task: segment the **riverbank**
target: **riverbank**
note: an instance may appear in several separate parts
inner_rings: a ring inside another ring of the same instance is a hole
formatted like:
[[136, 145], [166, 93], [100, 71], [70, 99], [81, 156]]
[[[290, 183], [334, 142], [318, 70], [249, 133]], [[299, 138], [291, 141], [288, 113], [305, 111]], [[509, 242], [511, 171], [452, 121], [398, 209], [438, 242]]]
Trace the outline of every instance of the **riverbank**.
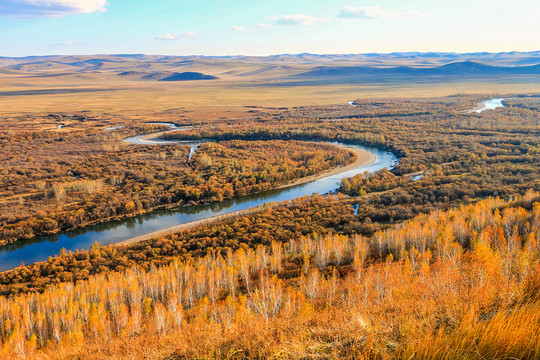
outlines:
[[[9, 247], [0, 250], [0, 271], [8, 270], [18, 266], [23, 260], [26, 265], [42, 261], [46, 261], [48, 257], [57, 255], [61, 251], [73, 251], [90, 249], [96, 242], [105, 245], [118, 244], [145, 235], [161, 230], [165, 232], [176, 230], [175, 226], [182, 224], [188, 224], [180, 228], [190, 227], [202, 224], [194, 222], [200, 220], [219, 221], [227, 216], [241, 215], [240, 211], [258, 211], [253, 210], [270, 203], [274, 204], [292, 200], [304, 196], [309, 196], [315, 193], [326, 194], [334, 192], [340, 185], [342, 179], [366, 172], [373, 173], [384, 168], [391, 169], [399, 162], [398, 158], [386, 149], [342, 143], [336, 141], [330, 142], [319, 141], [328, 145], [341, 146], [360, 155], [355, 159], [349, 158], [349, 162], [353, 162], [326, 172], [321, 176], [297, 179], [305, 184], [299, 184], [295, 181], [286, 184], [279, 189], [269, 189], [264, 191], [235, 197], [218, 202], [203, 204], [193, 204], [179, 207], [168, 205], [159, 210], [124, 216], [120, 219], [102, 222], [68, 231], [64, 231], [53, 234], [36, 237], [29, 241], [18, 242]], [[365, 153], [357, 152], [351, 148], [363, 149]], [[375, 154], [376, 161], [372, 162], [373, 158], [368, 153]], [[349, 169], [355, 165], [361, 165], [355, 168]]]
[[356, 156], [356, 160], [354, 162], [347, 165], [342, 165], [326, 171], [322, 173], [309, 176], [298, 179], [290, 183], [278, 187], [275, 189], [280, 189], [303, 184], [321, 179], [327, 177], [335, 175], [363, 166], [371, 164], [376, 161], [376, 156], [373, 154], [364, 150], [352, 147], [340, 145], [333, 145], [353, 153]]
[[499, 107], [505, 107], [505, 106], [502, 102], [507, 98], [495, 98], [487, 100], [477, 104], [473, 109], [470, 109], [463, 112], [466, 113], [471, 113], [475, 112], [477, 113], [481, 113], [486, 110], [491, 110], [495, 109]]
[[[129, 245], [156, 237], [165, 236], [183, 230], [203, 225], [207, 225], [219, 221], [235, 217], [254, 213], [261, 210], [261, 206], [247, 209], [207, 218], [173, 226], [155, 231], [146, 234], [131, 238], [115, 244], [116, 245]], [[290, 183], [274, 188], [277, 190], [304, 184], [352, 170], [356, 168], [374, 163], [376, 160], [376, 156], [368, 151], [349, 146], [336, 144], [336, 146], [351, 152], [356, 156], [356, 161], [347, 165], [339, 166], [320, 174], [313, 175], [298, 179]]]
[[189, 129], [187, 128], [172, 128], [172, 130], [166, 130], [158, 132], [147, 134], [134, 136], [123, 139], [123, 141], [128, 143], [142, 145], [156, 145], [173, 144], [182, 143], [182, 141], [173, 140], [173, 141], [162, 139], [161, 140], [160, 136], [169, 132], [178, 130]]
[[484, 110], [485, 110], [486, 106], [483, 102], [479, 102], [481, 103], [477, 103], [476, 106], [471, 109], [465, 110], [464, 109], [463, 113], [467, 113], [480, 112]]
[[[335, 175], [362, 166], [369, 165], [376, 161], [376, 156], [371, 153], [364, 150], [349, 146], [339, 145], [333, 145], [351, 152], [356, 156], [356, 160], [354, 162], [347, 165], [339, 166], [319, 174], [311, 175], [277, 187], [274, 189], [281, 189], [297, 185], [300, 185], [326, 177]], [[189, 129], [188, 127], [184, 128], [178, 128], [176, 127], [172, 130], [167, 130], [155, 133], [148, 134], [130, 138], [123, 140], [132, 143], [146, 145], [154, 145], [176, 143], [193, 143], [193, 140], [168, 140], [159, 138], [164, 134], [181, 129]]]
[[211, 224], [216, 222], [235, 217], [254, 213], [259, 211], [264, 207], [257, 207], [216, 216], [181, 224], [173, 226], [146, 234], [131, 238], [118, 243], [111, 245], [116, 246], [123, 245], [127, 246], [156, 237], [160, 237], [168, 235], [183, 230], [193, 228], [198, 226]]
[[[46, 236], [54, 236], [60, 233], [78, 231], [85, 228], [102, 225], [107, 223], [130, 219], [157, 211], [162, 210], [172, 210], [186, 208], [192, 206], [202, 206], [211, 205], [212, 202], [201, 201], [197, 202], [191, 201], [187, 204], [184, 200], [176, 203], [169, 203], [155, 206], [135, 212], [90, 220], [86, 221], [83, 226], [78, 226], [67, 228], [57, 228], [53, 230], [36, 234], [30, 237], [22, 238], [16, 240], [12, 242], [0, 243], [0, 252], [4, 250], [6, 246], [11, 246], [24, 241], [31, 241], [36, 238]], [[356, 159], [353, 163], [345, 165], [339, 165], [333, 168], [320, 173], [301, 178], [295, 179], [291, 182], [286, 183], [272, 188], [261, 191], [262, 192], [283, 189], [308, 183], [353, 169], [357, 166], [361, 166], [371, 164], [377, 158], [369, 152], [363, 150], [348, 146], [333, 144], [333, 146], [344, 149], [356, 155]], [[142, 145], [158, 145], [177, 144], [186, 145], [184, 140], [166, 140], [153, 142], [153, 139], [159, 138], [160, 135], [170, 132], [170, 130], [160, 132], [142, 135], [124, 139], [134, 139], [128, 143]], [[18, 195], [4, 199], [0, 199], [0, 203], [16, 197], [21, 199], [21, 195]], [[24, 197], [34, 196], [43, 192], [32, 192]], [[247, 195], [256, 195], [257, 192], [244, 194]], [[191, 157], [194, 152], [192, 148], [189, 155]], [[224, 198], [225, 201], [235, 199], [234, 198]], [[198, 145], [193, 147], [198, 148]]]

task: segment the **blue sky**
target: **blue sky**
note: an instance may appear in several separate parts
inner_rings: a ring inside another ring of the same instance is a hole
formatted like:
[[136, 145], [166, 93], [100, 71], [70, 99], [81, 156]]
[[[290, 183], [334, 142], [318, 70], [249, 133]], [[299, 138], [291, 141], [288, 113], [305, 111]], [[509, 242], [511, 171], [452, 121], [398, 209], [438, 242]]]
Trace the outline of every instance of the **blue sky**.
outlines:
[[453, 0], [449, 1], [429, 0], [334, 0], [330, 1], [306, 0], [64, 0], [0, 0], [0, 56], [19, 56], [53, 54], [83, 54], [132, 53], [186, 55], [194, 54], [207, 55], [263, 55], [289, 53], [351, 53], [413, 51], [449, 51], [464, 52], [487, 51], [523, 51], [540, 50], [540, 0]]

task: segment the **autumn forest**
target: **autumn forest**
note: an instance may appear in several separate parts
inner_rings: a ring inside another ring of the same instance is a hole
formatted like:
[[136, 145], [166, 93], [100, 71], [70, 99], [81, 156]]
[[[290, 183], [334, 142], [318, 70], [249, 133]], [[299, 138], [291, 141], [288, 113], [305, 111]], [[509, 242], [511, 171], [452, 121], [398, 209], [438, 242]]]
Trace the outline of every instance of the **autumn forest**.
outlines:
[[[255, 359], [278, 358], [414, 359], [534, 359], [540, 355], [540, 98], [521, 94], [504, 95], [503, 107], [481, 112], [468, 111], [493, 95], [457, 94], [453, 96], [358, 99], [351, 104], [274, 107], [247, 106], [224, 112], [194, 112], [176, 109], [148, 114], [96, 112], [5, 113], [0, 134], [0, 247], [4, 253], [42, 242], [50, 235], [74, 237], [91, 226], [133, 219], [133, 225], [144, 221], [141, 216], [209, 207], [273, 190], [296, 188], [361, 167], [353, 176], [341, 176], [330, 193], [308, 194], [291, 200], [263, 202], [257, 207], [229, 213], [108, 246], [105, 238], [83, 249], [63, 250], [44, 261], [24, 263], [0, 273], [0, 357], [8, 359]], [[377, 160], [356, 145], [377, 149], [396, 161], [389, 166], [365, 167]], [[136, 144], [124, 140], [137, 136], [154, 142]]]

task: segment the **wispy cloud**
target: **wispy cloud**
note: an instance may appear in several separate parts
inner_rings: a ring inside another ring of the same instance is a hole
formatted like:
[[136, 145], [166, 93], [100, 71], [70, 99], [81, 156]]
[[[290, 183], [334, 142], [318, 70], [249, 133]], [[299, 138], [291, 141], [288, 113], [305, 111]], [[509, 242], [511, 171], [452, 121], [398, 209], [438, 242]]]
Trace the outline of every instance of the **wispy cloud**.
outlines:
[[324, 22], [325, 19], [318, 18], [310, 16], [303, 14], [296, 14], [292, 15], [269, 16], [269, 19], [272, 20], [274, 24], [281, 25], [299, 25], [301, 26], [312, 25], [319, 22]]
[[271, 24], [260, 24], [255, 27], [258, 29], [272, 29], [274, 26]]
[[154, 39], [159, 40], [178, 40], [180, 39], [192, 37], [197, 35], [197, 33], [193, 32], [188, 32], [180, 34], [167, 33], [163, 35], [159, 35], [154, 37]]
[[272, 29], [274, 26], [272, 24], [268, 24], [264, 23], [265, 24], [261, 24], [254, 26], [247, 27], [239, 26], [232, 26], [230, 29], [230, 30], [238, 32], [243, 32], [254, 31], [264, 29]]
[[60, 17], [71, 14], [80, 14], [106, 11], [106, 7], [108, 4], [107, 0], [0, 0], [0, 15], [11, 17]]
[[64, 42], [63, 42], [52, 44], [53, 47], [60, 47], [67, 46], [71, 46], [77, 44], [73, 41], [66, 41]]
[[239, 32], [247, 31], [247, 29], [241, 26], [233, 26], [232, 25], [231, 30], [236, 31], [241, 31]]
[[412, 19], [421, 17], [425, 15], [421, 12], [417, 10], [405, 11], [406, 12], [390, 11], [386, 10], [379, 6], [368, 6], [364, 7], [342, 7], [337, 17], [344, 19]]

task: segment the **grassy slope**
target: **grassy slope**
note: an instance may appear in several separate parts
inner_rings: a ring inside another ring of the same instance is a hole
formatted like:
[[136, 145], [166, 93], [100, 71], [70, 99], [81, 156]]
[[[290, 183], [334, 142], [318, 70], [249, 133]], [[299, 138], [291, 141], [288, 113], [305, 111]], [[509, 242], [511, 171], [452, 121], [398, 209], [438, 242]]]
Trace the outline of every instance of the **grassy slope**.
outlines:
[[97, 276], [76, 285], [64, 284], [38, 295], [29, 294], [10, 299], [0, 299], [0, 337], [3, 355], [7, 357], [105, 359], [151, 358], [183, 359], [188, 358], [342, 358], [359, 359], [423, 358], [440, 359], [467, 358], [474, 359], [537, 358], [540, 352], [537, 335], [540, 328], [538, 293], [540, 289], [538, 254], [540, 215], [539, 194], [530, 193], [524, 198], [512, 203], [491, 199], [459, 209], [419, 217], [397, 228], [379, 232], [371, 239], [355, 236], [313, 236], [292, 240], [286, 245], [275, 243], [266, 248], [239, 250], [224, 257], [214, 254], [186, 264], [179, 263], [148, 271], [137, 269]]

